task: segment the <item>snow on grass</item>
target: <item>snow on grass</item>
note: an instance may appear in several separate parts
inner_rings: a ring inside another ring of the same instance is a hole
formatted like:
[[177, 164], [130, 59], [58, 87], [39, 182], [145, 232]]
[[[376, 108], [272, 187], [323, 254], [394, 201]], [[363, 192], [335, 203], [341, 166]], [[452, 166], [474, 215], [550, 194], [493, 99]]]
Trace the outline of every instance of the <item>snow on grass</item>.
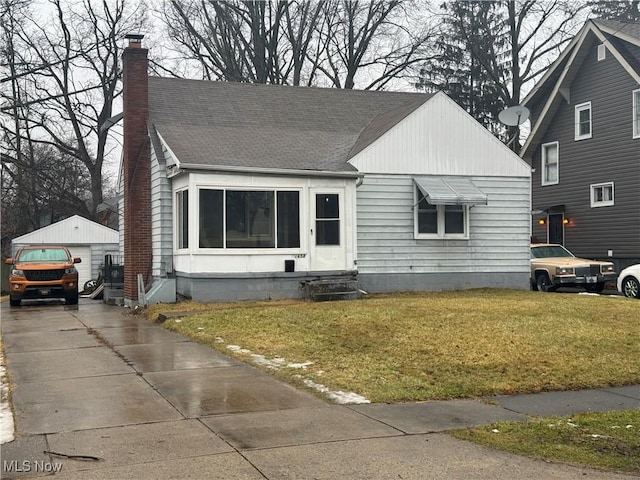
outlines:
[[9, 400], [9, 387], [6, 376], [6, 369], [4, 365], [4, 359], [0, 350], [0, 445], [12, 441], [14, 438], [14, 419]]
[[[281, 357], [268, 358], [263, 355], [253, 353], [249, 350], [236, 345], [227, 345], [226, 348], [231, 351], [243, 355], [248, 356], [251, 362], [272, 369], [277, 370], [283, 368], [297, 369], [306, 371], [310, 365], [314, 365], [312, 361], [302, 362], [289, 362], [285, 359]], [[304, 385], [317, 391], [323, 394], [336, 403], [341, 404], [359, 404], [370, 403], [370, 401], [362, 396], [352, 392], [332, 391], [324, 385], [315, 382], [300, 375], [294, 377], [302, 379]]]

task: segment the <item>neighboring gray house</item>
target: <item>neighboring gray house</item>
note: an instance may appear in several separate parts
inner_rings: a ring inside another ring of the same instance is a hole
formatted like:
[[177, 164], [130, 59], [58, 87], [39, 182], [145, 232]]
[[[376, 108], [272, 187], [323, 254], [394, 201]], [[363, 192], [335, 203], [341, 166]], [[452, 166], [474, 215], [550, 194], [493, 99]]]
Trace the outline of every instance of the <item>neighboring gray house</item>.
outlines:
[[640, 23], [627, 23], [615, 21], [589, 20], [523, 102], [531, 111], [532, 131], [522, 151], [522, 157], [533, 167], [532, 186], [533, 222], [532, 233], [535, 240], [563, 244], [578, 256], [592, 258], [608, 258], [615, 261], [618, 269], [629, 264], [640, 262]]
[[[493, 287], [529, 288], [530, 168], [444, 94], [380, 92], [184, 80], [146, 76], [146, 50], [135, 43], [124, 51], [125, 112], [124, 199], [123, 221], [125, 277], [140, 274], [156, 286], [174, 280], [177, 294], [205, 301], [304, 296], [303, 284], [324, 279], [356, 278], [361, 288], [372, 292]], [[127, 224], [127, 218], [146, 209], [150, 212], [147, 235], [144, 217]], [[136, 303], [135, 289], [130, 285], [126, 302]], [[127, 196], [135, 198], [127, 211]], [[153, 286], [146, 298], [153, 303]]]
[[78, 282], [81, 291], [86, 281], [98, 278], [99, 268], [104, 262], [105, 254], [118, 255], [119, 249], [119, 232], [80, 216], [76, 215], [68, 218], [23, 235], [12, 240], [12, 256], [16, 253], [19, 247], [27, 245], [62, 245], [68, 247], [73, 257], [81, 257], [81, 263], [75, 265], [79, 274]]

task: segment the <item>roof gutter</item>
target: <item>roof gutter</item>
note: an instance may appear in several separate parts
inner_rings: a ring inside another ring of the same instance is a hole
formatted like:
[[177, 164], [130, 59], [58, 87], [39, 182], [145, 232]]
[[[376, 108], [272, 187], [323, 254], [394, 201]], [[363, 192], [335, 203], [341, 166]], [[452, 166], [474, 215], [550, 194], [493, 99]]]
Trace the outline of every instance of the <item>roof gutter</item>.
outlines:
[[352, 172], [319, 171], [313, 170], [254, 167], [227, 166], [219, 165], [207, 165], [180, 163], [179, 166], [167, 166], [168, 178], [174, 177], [182, 173], [196, 172], [198, 171], [228, 173], [273, 175], [284, 176], [338, 178], [358, 179], [364, 177], [364, 174], [356, 171]]

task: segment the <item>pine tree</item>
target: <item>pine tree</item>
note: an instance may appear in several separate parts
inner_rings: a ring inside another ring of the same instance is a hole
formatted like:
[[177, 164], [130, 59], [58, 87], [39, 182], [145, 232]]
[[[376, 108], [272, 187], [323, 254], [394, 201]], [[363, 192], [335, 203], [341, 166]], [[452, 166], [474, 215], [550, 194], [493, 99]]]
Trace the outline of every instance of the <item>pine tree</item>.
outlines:
[[597, 18], [623, 21], [640, 22], [640, 0], [626, 1], [608, 1], [592, 1], [588, 2], [592, 10], [592, 15]]

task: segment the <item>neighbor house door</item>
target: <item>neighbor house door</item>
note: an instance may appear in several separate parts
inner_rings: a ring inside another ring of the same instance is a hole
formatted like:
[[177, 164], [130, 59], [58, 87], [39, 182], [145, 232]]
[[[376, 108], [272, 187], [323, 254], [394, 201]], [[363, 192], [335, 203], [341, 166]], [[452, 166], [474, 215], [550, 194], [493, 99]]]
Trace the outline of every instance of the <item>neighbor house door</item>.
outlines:
[[548, 214], [548, 242], [553, 244], [557, 244], [564, 245], [564, 214]]
[[311, 221], [310, 230], [310, 267], [312, 271], [345, 270], [345, 252], [344, 189], [317, 189], [310, 189], [310, 217]]

